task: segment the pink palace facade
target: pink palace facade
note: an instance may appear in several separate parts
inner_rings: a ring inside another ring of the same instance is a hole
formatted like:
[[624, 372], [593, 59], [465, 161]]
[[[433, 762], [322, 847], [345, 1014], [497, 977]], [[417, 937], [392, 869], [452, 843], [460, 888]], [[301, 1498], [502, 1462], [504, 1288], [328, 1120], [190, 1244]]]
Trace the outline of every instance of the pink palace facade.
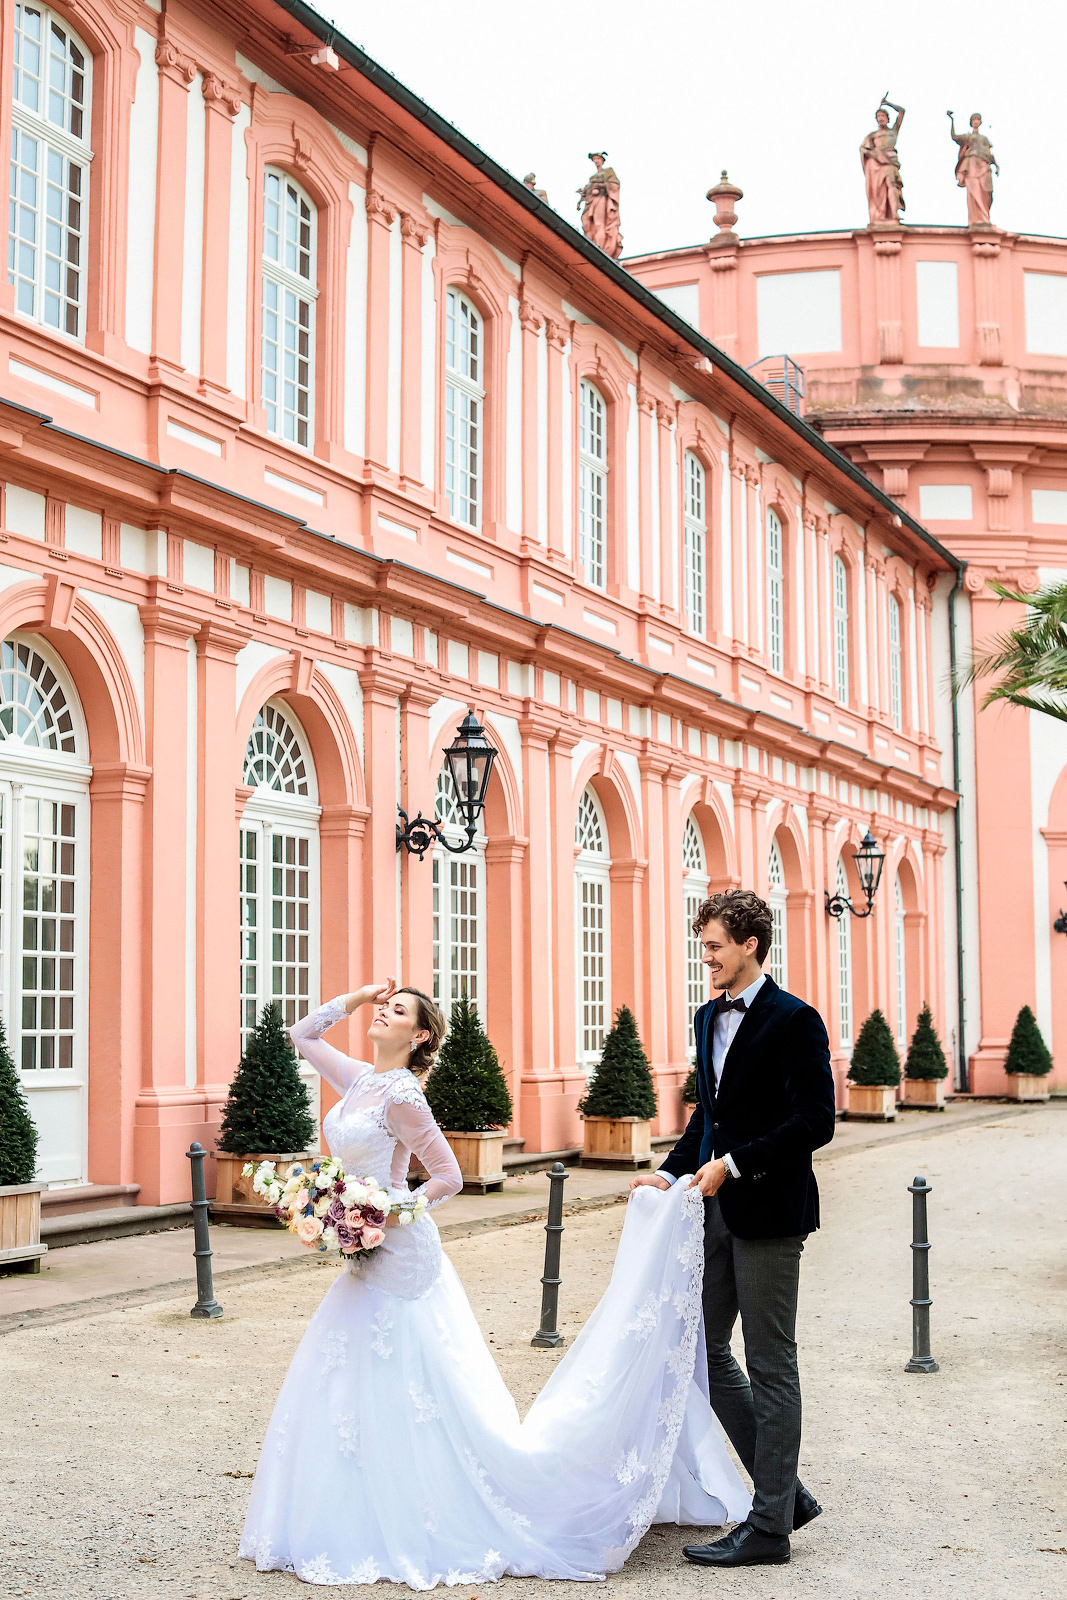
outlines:
[[[4, 1023], [41, 1132], [41, 1176], [107, 1201], [166, 1203], [187, 1197], [189, 1141], [211, 1143], [245, 1029], [271, 997], [292, 1016], [359, 981], [398, 971], [449, 1000], [467, 983], [513, 1083], [516, 1135], [532, 1153], [578, 1142], [577, 1103], [614, 1007], [631, 1004], [656, 1073], [662, 1132], [680, 1126], [692, 1013], [705, 991], [688, 919], [708, 888], [751, 884], [771, 898], [777, 929], [769, 969], [827, 1016], [840, 1086], [858, 1023], [879, 1005], [903, 1042], [927, 999], [947, 1040], [956, 1026], [955, 813], [950, 712], [943, 692], [956, 561], [911, 514], [524, 188], [344, 40], [327, 50], [300, 5], [84, 0], [48, 7], [2, 0], [2, 119], [13, 154], [9, 267], [2, 299], [0, 670], [1, 987]], [[453, 816], [441, 755], [471, 705], [499, 751], [476, 851], [420, 861], [395, 849], [396, 807]], [[859, 894], [851, 854], [869, 825], [887, 854], [873, 916], [832, 922], [824, 892]]]
[[[1067, 578], [1067, 241], [985, 227], [888, 225], [820, 234], [739, 240], [728, 223], [707, 245], [626, 263], [647, 285], [741, 364], [773, 378], [782, 366], [766, 359], [786, 352], [804, 369], [807, 419], [968, 564], [956, 608], [958, 658], [1017, 624], [1022, 607], [1001, 603], [987, 584], [994, 579], [1025, 592]], [[983, 687], [959, 700], [961, 891], [965, 1059], [971, 1091], [997, 1095], [1007, 1088], [1002, 1066], [1011, 1028], [1021, 1005], [1032, 1006], [1054, 1057], [1053, 1091], [1067, 1092], [1067, 938], [1052, 927], [1067, 902], [1067, 727], [1050, 717], [1008, 708], [979, 711]], [[948, 182], [945, 201], [963, 210], [964, 200]]]

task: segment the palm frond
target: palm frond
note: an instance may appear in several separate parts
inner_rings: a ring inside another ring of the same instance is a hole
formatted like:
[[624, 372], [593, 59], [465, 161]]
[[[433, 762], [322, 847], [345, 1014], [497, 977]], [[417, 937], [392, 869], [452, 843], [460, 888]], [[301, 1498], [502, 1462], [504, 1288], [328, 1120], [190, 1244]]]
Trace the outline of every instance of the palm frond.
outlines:
[[983, 710], [998, 701], [1067, 721], [1067, 583], [1051, 584], [1030, 595], [994, 581], [988, 585], [1000, 598], [1026, 607], [1026, 615], [1019, 625], [995, 637], [984, 650], [973, 653], [970, 661], [957, 672], [952, 687], [955, 694], [985, 678], [995, 678], [982, 701]]

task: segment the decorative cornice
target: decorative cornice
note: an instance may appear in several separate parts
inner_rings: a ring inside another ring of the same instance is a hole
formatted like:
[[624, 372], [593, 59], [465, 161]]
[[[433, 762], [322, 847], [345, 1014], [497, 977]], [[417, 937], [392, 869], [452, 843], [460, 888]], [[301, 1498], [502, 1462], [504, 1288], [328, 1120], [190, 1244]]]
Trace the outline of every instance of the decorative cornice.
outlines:
[[403, 240], [419, 250], [424, 249], [431, 235], [431, 229], [419, 219], [407, 213], [401, 215], [400, 229]]
[[546, 335], [549, 346], [561, 352], [563, 351], [570, 337], [569, 325], [565, 322], [546, 317]]
[[397, 208], [373, 182], [367, 187], [365, 203], [368, 215], [371, 220], [379, 222], [386, 227], [390, 227], [397, 213]]
[[155, 52], [155, 61], [161, 72], [187, 89], [195, 79], [197, 69], [195, 60], [181, 51], [172, 41], [162, 38], [158, 40]]
[[521, 327], [524, 332], [535, 334], [539, 333], [542, 325], [542, 318], [531, 302], [524, 298], [519, 302], [519, 318]]

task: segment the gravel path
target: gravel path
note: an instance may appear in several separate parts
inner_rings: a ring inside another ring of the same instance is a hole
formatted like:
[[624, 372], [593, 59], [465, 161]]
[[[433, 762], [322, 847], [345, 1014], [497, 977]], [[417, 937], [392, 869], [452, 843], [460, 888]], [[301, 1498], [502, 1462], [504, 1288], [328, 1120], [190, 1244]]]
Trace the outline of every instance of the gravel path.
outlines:
[[[753, 1600], [867, 1600], [874, 1597], [1059, 1600], [1067, 1590], [1067, 1391], [1067, 1112], [1050, 1106], [1019, 1117], [880, 1148], [820, 1167], [825, 1227], [808, 1245], [803, 1271], [800, 1342], [806, 1405], [804, 1477], [827, 1509], [824, 1517], [795, 1539], [790, 1567], [720, 1575], [684, 1565], [679, 1548], [693, 1533], [653, 1529], [625, 1569], [595, 1592], [635, 1600], [720, 1595]], [[292, 1600], [311, 1591], [288, 1575], [258, 1573], [233, 1557], [260, 1440], [291, 1352], [336, 1269], [311, 1261], [305, 1270], [243, 1280], [227, 1289], [221, 1323], [192, 1323], [188, 1296], [10, 1333], [0, 1341], [5, 1382], [0, 1411], [0, 1480], [6, 1480], [0, 1595], [69, 1600]], [[447, 1246], [519, 1406], [528, 1405], [557, 1357], [528, 1346], [538, 1315], [543, 1229], [533, 1224], [456, 1240]], [[901, 1369], [910, 1351], [910, 1177], [920, 1170], [932, 1181], [933, 1347], [942, 1369], [934, 1376], [906, 1376]], [[606, 1283], [622, 1218], [621, 1207], [575, 1217], [564, 1243], [564, 1330], [574, 1334]], [[510, 1600], [588, 1600], [589, 1586], [509, 1579], [483, 1589]], [[381, 1585], [328, 1592], [396, 1600], [410, 1591]], [[466, 1588], [439, 1592], [472, 1600]]]

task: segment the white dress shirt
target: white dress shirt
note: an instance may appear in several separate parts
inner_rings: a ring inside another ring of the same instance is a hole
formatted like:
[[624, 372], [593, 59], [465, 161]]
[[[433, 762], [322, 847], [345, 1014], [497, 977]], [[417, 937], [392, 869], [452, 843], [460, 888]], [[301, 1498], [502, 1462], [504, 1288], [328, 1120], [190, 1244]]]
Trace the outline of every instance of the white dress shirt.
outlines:
[[[717, 1011], [713, 1020], [711, 1065], [717, 1090], [720, 1083], [727, 1055], [743, 1018], [752, 1005], [767, 976], [761, 972], [757, 979], [738, 995], [729, 997], [733, 999], [743, 999], [746, 1010]], [[731, 1177], [738, 1178], [740, 1174], [730, 1154], [726, 1153], [721, 1157]], [[671, 1174], [662, 1172], [658, 1175], [672, 1183], [676, 1180]]]

